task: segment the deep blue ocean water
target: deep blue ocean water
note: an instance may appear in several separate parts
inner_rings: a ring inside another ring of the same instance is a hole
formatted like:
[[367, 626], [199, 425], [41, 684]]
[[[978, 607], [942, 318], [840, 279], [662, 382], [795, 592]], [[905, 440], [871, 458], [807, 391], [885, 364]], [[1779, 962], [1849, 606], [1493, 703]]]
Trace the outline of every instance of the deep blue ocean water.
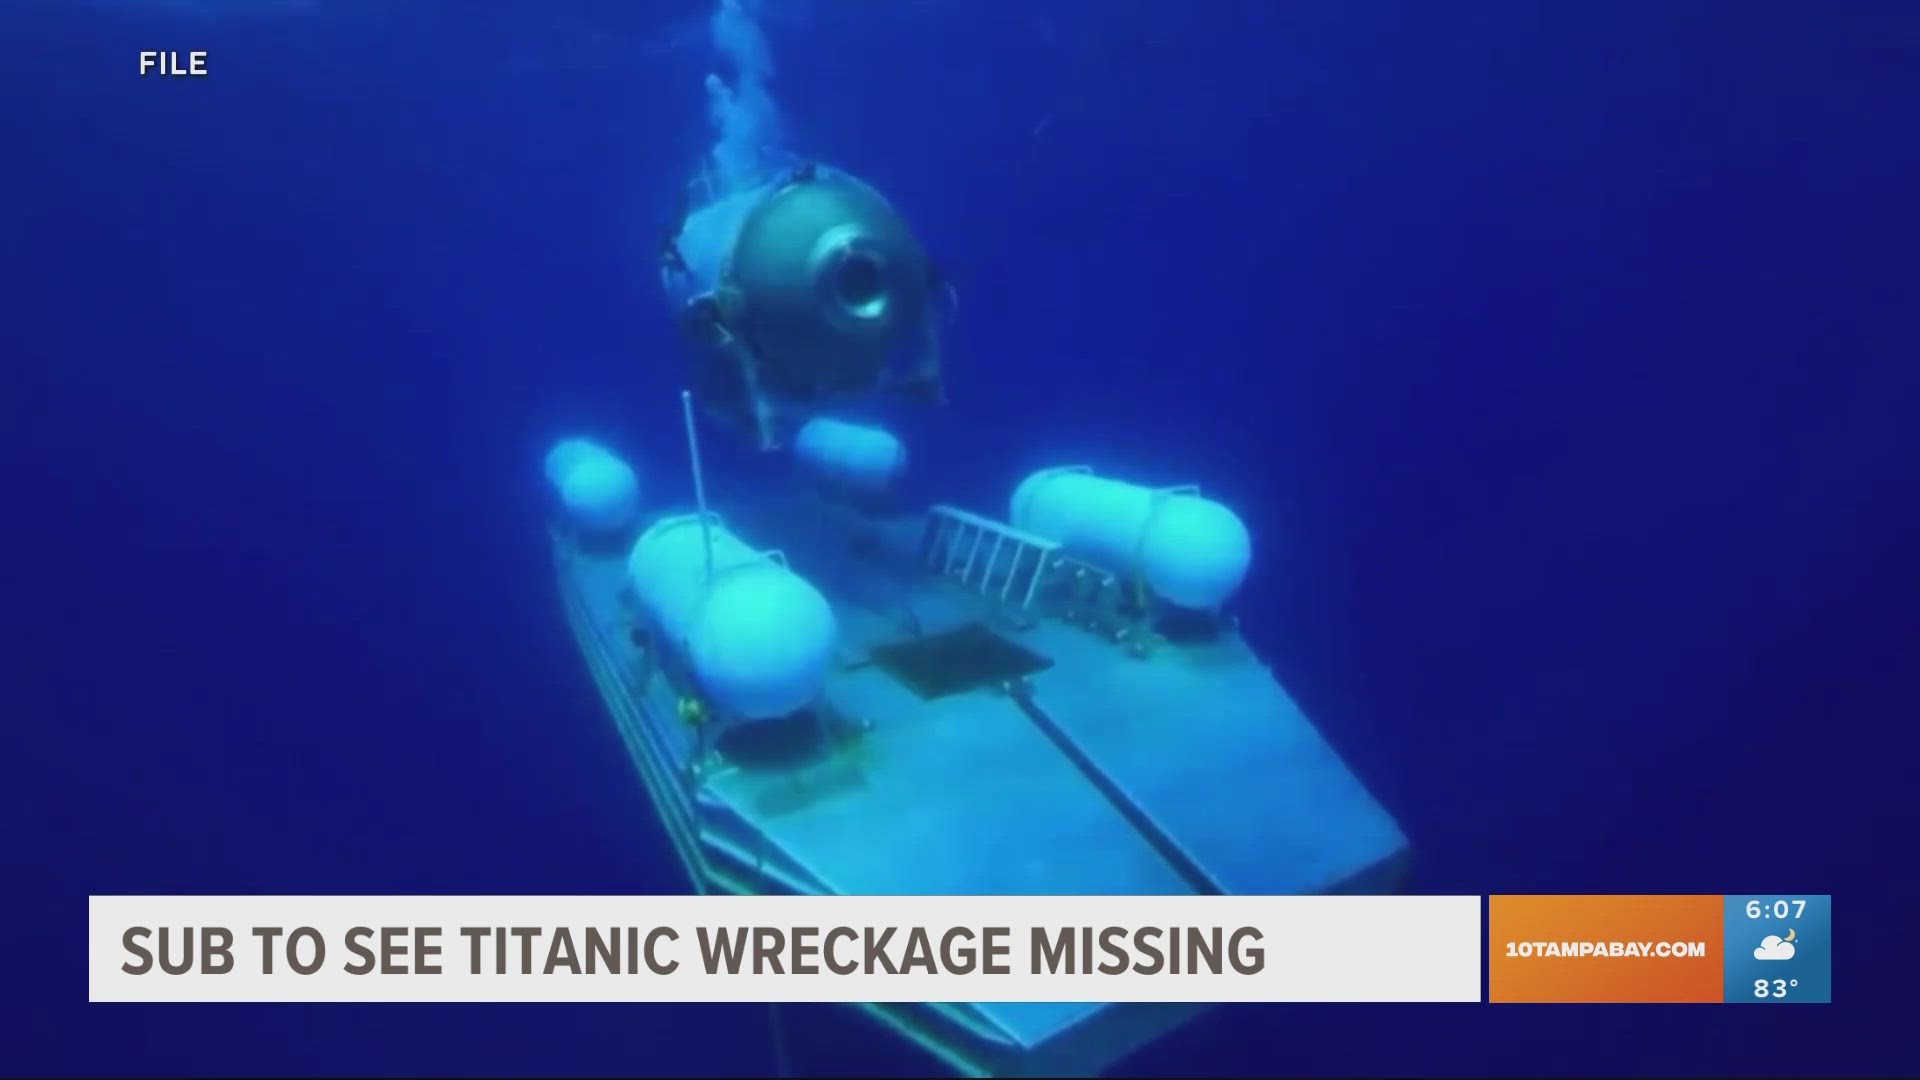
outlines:
[[[1120, 1073], [1894, 1073], [1918, 1066], [1910, 1009], [1920, 518], [1917, 84], [1920, 14], [1911, 4], [1072, 2], [764, 0], [778, 99], [796, 146], [872, 179], [907, 212], [960, 290], [947, 408], [911, 421], [917, 492], [992, 509], [1025, 470], [1069, 457], [1206, 488], [1244, 512], [1257, 546], [1242, 622], [1288, 688], [1411, 835], [1419, 892], [1832, 892], [1839, 930], [1830, 1008], [1308, 1006], [1224, 1009], [1125, 1063]], [[678, 480], [681, 353], [653, 279], [659, 227], [706, 143], [707, 3], [11, 2], [0, 13], [8, 296], [0, 308], [0, 411], [8, 468], [9, 774], [4, 1070], [62, 1073], [752, 1073], [772, 1067], [764, 1010], [751, 1007], [89, 1006], [84, 999], [85, 897], [93, 893], [626, 893], [683, 890], [684, 880], [566, 634], [549, 569], [540, 457], [555, 438], [586, 428]], [[799, 1069], [866, 1074], [924, 1066], [836, 1009], [789, 1024]], [[136, 77], [139, 49], [207, 49], [213, 75], [168, 83]], [[718, 445], [713, 469], [750, 466]]]

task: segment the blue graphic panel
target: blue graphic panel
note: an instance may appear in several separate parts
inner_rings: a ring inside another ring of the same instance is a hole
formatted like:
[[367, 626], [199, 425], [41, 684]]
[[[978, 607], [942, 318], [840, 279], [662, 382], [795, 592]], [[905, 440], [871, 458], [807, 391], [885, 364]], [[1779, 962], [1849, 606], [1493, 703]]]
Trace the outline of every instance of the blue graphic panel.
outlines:
[[1786, 1002], [1830, 1003], [1831, 998], [1830, 895], [1754, 894], [1725, 897], [1725, 1002], [1779, 1003]]

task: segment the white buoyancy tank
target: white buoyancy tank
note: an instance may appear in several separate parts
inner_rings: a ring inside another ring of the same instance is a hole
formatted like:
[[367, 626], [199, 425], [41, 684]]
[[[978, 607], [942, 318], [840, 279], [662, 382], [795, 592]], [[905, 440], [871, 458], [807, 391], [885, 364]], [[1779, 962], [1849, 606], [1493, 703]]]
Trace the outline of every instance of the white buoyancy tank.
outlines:
[[897, 437], [881, 428], [850, 423], [825, 417], [817, 417], [808, 421], [799, 431], [794, 441], [794, 454], [803, 467], [815, 475], [859, 492], [873, 494], [888, 490], [906, 468], [906, 450]]
[[639, 511], [638, 479], [628, 464], [603, 447], [585, 439], [567, 439], [550, 450], [545, 463], [546, 475], [556, 490], [569, 517], [576, 526], [592, 531], [619, 531], [631, 525]]
[[1010, 523], [1018, 529], [1061, 543], [1069, 553], [1114, 571], [1140, 574], [1155, 593], [1176, 606], [1199, 610], [1213, 609], [1232, 596], [1243, 583], [1251, 561], [1251, 540], [1242, 522], [1231, 510], [1188, 489], [1156, 489], [1096, 476], [1083, 467], [1063, 467], [1038, 471], [1020, 484], [1011, 502]]
[[753, 721], [786, 715], [811, 703], [820, 692], [837, 635], [835, 616], [824, 596], [772, 555], [756, 551], [726, 530], [715, 515], [707, 515], [712, 550], [712, 573], [706, 570], [706, 548], [699, 514], [668, 517], [649, 527], [636, 541], [628, 560], [628, 575], [639, 603], [660, 633], [682, 652], [705, 693], [722, 710]]

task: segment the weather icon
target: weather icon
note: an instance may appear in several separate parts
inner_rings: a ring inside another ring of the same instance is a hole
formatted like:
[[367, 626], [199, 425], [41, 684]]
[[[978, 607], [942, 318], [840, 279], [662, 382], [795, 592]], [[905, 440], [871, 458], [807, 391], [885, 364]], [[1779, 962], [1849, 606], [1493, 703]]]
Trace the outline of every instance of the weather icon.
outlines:
[[1754, 949], [1753, 956], [1758, 960], [1788, 960], [1793, 958], [1796, 952], [1794, 941], [1797, 935], [1796, 931], [1790, 930], [1785, 939], [1777, 935], [1769, 935], [1763, 938], [1759, 946]]

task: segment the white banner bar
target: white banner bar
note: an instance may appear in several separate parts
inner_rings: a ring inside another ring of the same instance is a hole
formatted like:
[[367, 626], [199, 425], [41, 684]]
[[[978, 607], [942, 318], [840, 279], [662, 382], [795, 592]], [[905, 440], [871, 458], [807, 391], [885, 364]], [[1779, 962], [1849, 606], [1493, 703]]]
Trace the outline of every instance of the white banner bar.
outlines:
[[1481, 900], [1475, 896], [1066, 896], [98, 896], [89, 898], [91, 1002], [1478, 1002], [1481, 997]]

